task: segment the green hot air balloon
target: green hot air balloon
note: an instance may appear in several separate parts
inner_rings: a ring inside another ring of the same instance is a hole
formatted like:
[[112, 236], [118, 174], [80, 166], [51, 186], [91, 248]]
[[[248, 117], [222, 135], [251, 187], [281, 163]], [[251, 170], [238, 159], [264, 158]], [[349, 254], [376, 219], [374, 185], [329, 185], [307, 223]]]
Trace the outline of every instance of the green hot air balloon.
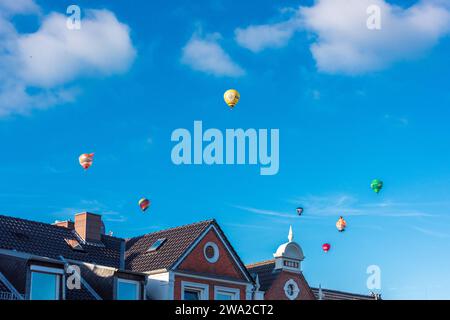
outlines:
[[381, 180], [375, 179], [371, 182], [371, 189], [378, 194], [381, 190], [383, 186], [383, 182]]

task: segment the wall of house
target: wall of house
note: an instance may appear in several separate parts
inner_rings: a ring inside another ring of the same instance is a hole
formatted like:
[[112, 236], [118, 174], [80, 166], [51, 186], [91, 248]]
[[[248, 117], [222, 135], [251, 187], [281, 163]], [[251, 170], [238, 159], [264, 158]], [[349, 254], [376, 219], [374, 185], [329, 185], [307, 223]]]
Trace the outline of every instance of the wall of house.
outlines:
[[[244, 276], [228, 251], [213, 229], [212, 228], [178, 267], [177, 270], [196, 272], [211, 275], [220, 275], [220, 276], [233, 278], [241, 280], [245, 280]], [[209, 242], [213, 242], [219, 247], [219, 258], [217, 262], [211, 263], [207, 261], [204, 255], [204, 247]]]
[[147, 279], [146, 290], [147, 298], [151, 300], [173, 300], [173, 276], [168, 272], [164, 272], [166, 273], [161, 273], [157, 274], [149, 275]]
[[232, 289], [239, 289], [240, 300], [246, 300], [246, 293], [247, 287], [245, 284], [241, 285], [229, 283], [227, 282], [215, 281], [207, 279], [199, 279], [198, 277], [194, 277], [175, 275], [174, 282], [174, 300], [182, 300], [182, 281], [193, 283], [203, 284], [208, 286], [209, 300], [215, 300], [214, 294], [215, 292], [214, 288], [215, 286], [231, 288]]
[[283, 271], [273, 283], [271, 287], [266, 291], [264, 296], [264, 300], [289, 300], [284, 291], [284, 287], [286, 283], [289, 279], [293, 279], [297, 284], [300, 290], [300, 292], [296, 300], [315, 300], [315, 297], [308, 284], [304, 278], [303, 275], [296, 273], [285, 271]]

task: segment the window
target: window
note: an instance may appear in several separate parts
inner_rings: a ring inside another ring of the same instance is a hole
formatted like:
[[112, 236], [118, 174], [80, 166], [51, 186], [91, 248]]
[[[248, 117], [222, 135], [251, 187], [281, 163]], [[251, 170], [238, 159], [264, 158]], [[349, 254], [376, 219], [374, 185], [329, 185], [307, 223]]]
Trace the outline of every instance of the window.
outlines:
[[201, 298], [201, 290], [187, 289], [185, 289], [184, 294], [184, 298], [183, 300], [193, 301], [200, 300]]
[[163, 245], [166, 240], [166, 238], [162, 238], [157, 240], [156, 240], [148, 250], [147, 252], [152, 252], [156, 251]]
[[293, 300], [297, 298], [300, 292], [300, 289], [297, 284], [293, 279], [289, 279], [285, 284], [284, 288], [285, 294], [288, 299]]
[[182, 281], [181, 286], [182, 291], [181, 292], [182, 297], [181, 295], [182, 300], [208, 300], [209, 298], [209, 286], [206, 284], [194, 283], [190, 282]]
[[219, 257], [219, 250], [218, 246], [214, 243], [212, 242], [208, 242], [204, 247], [204, 255], [207, 261], [211, 263], [214, 263], [218, 261]]
[[214, 291], [215, 289], [215, 300], [239, 300], [240, 298], [240, 291], [239, 289], [216, 286], [215, 285]]
[[284, 264], [284, 266], [293, 268], [297, 268], [295, 269], [299, 268], [299, 263], [297, 262], [286, 260], [285, 260], [283, 264]]
[[128, 280], [122, 279], [118, 279], [117, 286], [117, 300], [139, 300], [140, 298], [140, 283], [137, 281]]
[[79, 251], [84, 252], [84, 250], [80, 243], [75, 239], [69, 239], [65, 238], [66, 243], [68, 244], [70, 248], [76, 251]]
[[31, 279], [30, 296], [30, 300], [60, 300], [61, 276], [64, 270], [44, 267], [38, 266], [31, 266]]

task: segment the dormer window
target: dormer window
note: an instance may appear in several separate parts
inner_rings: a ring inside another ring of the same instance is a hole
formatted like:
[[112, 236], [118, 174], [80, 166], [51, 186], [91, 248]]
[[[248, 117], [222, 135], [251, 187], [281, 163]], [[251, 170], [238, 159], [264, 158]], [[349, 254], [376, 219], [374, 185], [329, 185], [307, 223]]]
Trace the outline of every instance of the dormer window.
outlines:
[[164, 238], [162, 238], [157, 240], [156, 240], [148, 250], [147, 252], [154, 252], [158, 250], [166, 241], [168, 239]]
[[30, 300], [59, 300], [61, 297], [61, 293], [63, 269], [52, 268], [34, 265], [32, 265], [30, 269], [31, 269], [30, 297]]
[[74, 251], [79, 251], [84, 252], [84, 250], [80, 243], [75, 239], [67, 239], [66, 237], [65, 241], [71, 249], [76, 250]]
[[140, 293], [141, 289], [140, 282], [132, 280], [124, 279], [118, 279], [117, 282], [117, 300], [140, 300]]

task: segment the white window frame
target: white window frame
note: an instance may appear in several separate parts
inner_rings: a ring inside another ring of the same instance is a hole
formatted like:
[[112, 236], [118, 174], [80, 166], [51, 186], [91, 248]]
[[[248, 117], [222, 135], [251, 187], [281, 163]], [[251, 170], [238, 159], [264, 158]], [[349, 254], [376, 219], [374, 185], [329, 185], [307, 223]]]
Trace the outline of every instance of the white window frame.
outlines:
[[[207, 261], [212, 264], [217, 262], [220, 256], [219, 248], [216, 243], [212, 242], [207, 242], [209, 243], [206, 243], [203, 249], [204, 256]], [[214, 256], [211, 258], [208, 257], [206, 253], [206, 249], [209, 247], [212, 247], [214, 251]]]
[[63, 269], [53, 268], [36, 265], [31, 265], [30, 268], [30, 300], [33, 300], [32, 294], [33, 290], [33, 275], [34, 273], [38, 273], [52, 275], [56, 277], [56, 286], [55, 291], [56, 300], [60, 300], [61, 298], [61, 287], [62, 275], [64, 274], [64, 270]]
[[209, 300], [209, 285], [207, 284], [197, 283], [185, 281], [181, 281], [181, 300], [184, 300], [184, 293], [186, 289], [190, 290], [197, 291], [200, 293], [200, 300]]
[[119, 284], [122, 283], [128, 283], [135, 284], [136, 286], [136, 292], [137, 300], [141, 300], [141, 284], [139, 281], [126, 279], [120, 278], [118, 278], [117, 281], [116, 300], [118, 300], [119, 294]]
[[240, 300], [240, 290], [236, 288], [232, 288], [220, 286], [214, 286], [214, 299], [217, 300], [217, 296], [219, 293], [224, 295], [228, 295], [231, 296], [231, 300]]

